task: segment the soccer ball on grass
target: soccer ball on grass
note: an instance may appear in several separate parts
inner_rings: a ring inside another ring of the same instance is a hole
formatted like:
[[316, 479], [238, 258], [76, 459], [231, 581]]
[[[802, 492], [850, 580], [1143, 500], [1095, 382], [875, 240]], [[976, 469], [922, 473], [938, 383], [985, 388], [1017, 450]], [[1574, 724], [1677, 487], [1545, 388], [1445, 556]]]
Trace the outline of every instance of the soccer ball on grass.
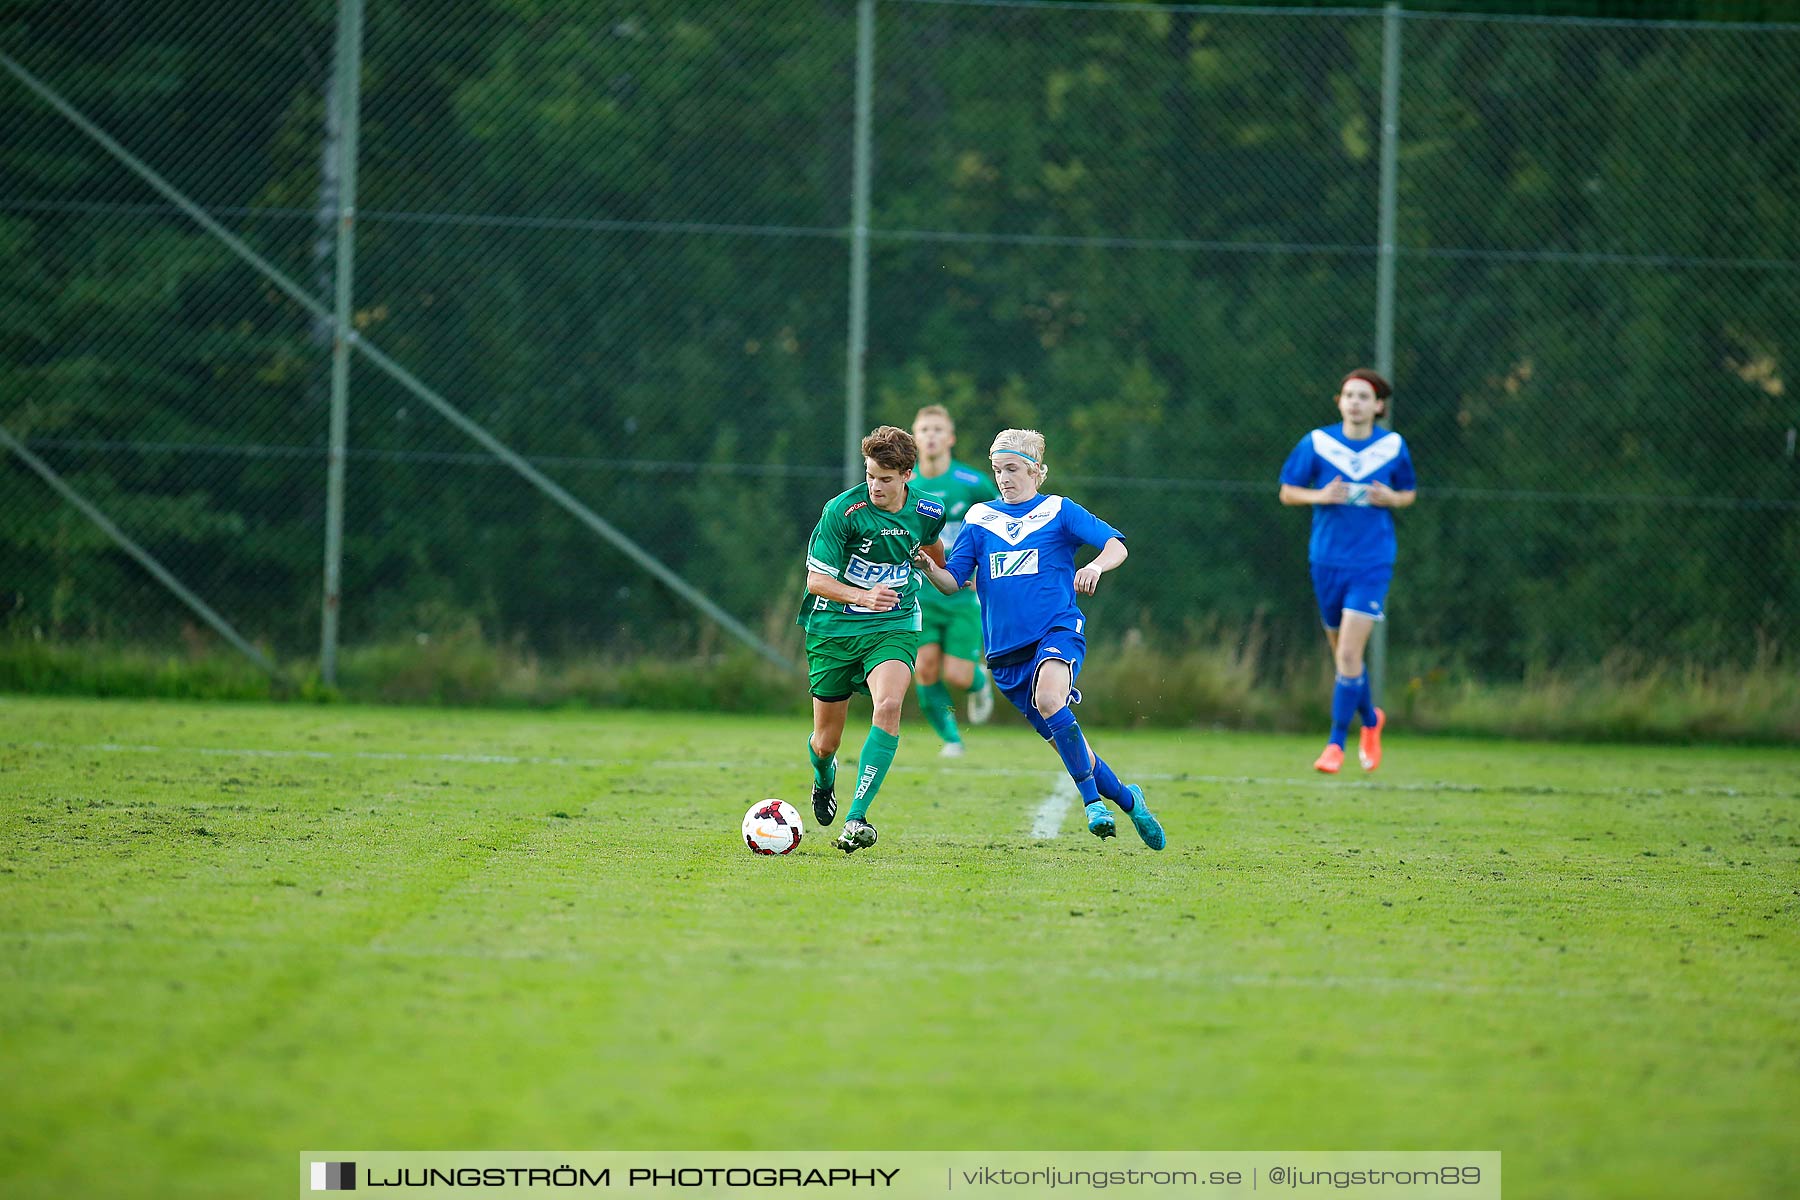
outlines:
[[744, 839], [751, 851], [760, 855], [779, 855], [789, 853], [799, 845], [803, 831], [800, 815], [794, 807], [781, 799], [766, 799], [751, 807], [744, 818], [742, 828]]

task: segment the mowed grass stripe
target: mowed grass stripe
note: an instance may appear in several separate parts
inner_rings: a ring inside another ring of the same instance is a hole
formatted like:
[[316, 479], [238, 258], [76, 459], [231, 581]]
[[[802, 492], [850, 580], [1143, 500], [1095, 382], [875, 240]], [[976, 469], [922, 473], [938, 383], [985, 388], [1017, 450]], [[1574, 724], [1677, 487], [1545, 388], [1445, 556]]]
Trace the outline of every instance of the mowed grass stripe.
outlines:
[[[1790, 788], [1612, 786], [1598, 785], [1571, 787], [1534, 783], [1476, 783], [1457, 781], [1393, 782], [1375, 774], [1331, 778], [1312, 773], [1289, 776], [1216, 775], [1186, 771], [1140, 771], [1130, 775], [1130, 781], [1183, 782], [1228, 786], [1325, 789], [1342, 792], [1417, 792], [1437, 794], [1656, 797], [1800, 798], [1800, 784]], [[625, 763], [618, 760], [557, 756], [357, 751], [353, 752], [239, 747], [193, 747], [36, 741], [0, 743], [0, 749], [69, 751], [98, 754], [191, 754], [208, 757], [289, 758], [323, 761], [346, 759], [353, 761], [443, 763], [502, 766], [559, 766], [613, 768], [628, 765], [641, 770], [676, 771], [741, 769], [744, 760], [667, 759]], [[1050, 776], [1060, 780], [1059, 767], [1031, 768], [969, 765], [939, 766], [896, 762], [889, 773], [987, 776], [1010, 778]], [[1425, 747], [1447, 739], [1430, 739]]]
[[[1624, 979], [1616, 987], [1576, 989], [1552, 985], [1497, 981], [1475, 982], [1448, 978], [1218, 973], [1194, 965], [1120, 967], [1109, 964], [1049, 963], [1033, 967], [1039, 978], [1080, 978], [1106, 983], [1131, 981], [1226, 989], [1313, 990], [1374, 993], [1416, 992], [1475, 997], [1521, 997], [1639, 1002], [1649, 998], [1642, 984]], [[240, 955], [268, 957], [291, 945], [286, 939], [244, 939], [139, 937], [97, 930], [13, 934], [15, 946], [37, 943], [46, 947], [84, 945], [107, 951], [126, 948], [172, 952], [225, 951]], [[410, 944], [383, 936], [360, 943], [335, 944], [334, 953], [373, 958], [464, 959], [493, 962], [529, 962], [592, 963], [591, 952], [527, 947]], [[956, 960], [904, 965], [881, 959], [860, 969], [879, 973], [899, 970], [926, 975], [991, 976], [1012, 971], [1012, 964]], [[1800, 1013], [1800, 996], [1738, 997], [1727, 995], [1717, 999], [1716, 1005]], [[806, 957], [762, 955], [758, 963], [771, 971], [801, 971], [817, 963]], [[666, 948], [656, 957], [664, 967], [704, 969], [695, 953]], [[405, 926], [389, 926], [387, 934]]]

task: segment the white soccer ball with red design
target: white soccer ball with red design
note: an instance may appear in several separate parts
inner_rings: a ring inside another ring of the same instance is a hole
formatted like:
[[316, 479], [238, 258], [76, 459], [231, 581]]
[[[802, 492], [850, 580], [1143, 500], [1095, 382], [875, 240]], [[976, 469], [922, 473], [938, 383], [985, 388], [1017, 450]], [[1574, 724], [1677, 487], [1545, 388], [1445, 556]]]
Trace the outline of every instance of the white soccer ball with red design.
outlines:
[[766, 799], [753, 806], [744, 818], [742, 828], [745, 841], [752, 851], [761, 855], [774, 855], [787, 854], [800, 844], [803, 831], [800, 815], [794, 807], [781, 799]]

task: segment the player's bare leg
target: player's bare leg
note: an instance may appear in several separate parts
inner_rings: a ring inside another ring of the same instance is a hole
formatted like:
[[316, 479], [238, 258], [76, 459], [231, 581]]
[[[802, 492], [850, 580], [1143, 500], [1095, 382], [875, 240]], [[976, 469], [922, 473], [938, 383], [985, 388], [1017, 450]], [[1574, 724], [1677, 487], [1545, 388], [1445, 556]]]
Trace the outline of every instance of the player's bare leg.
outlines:
[[847, 720], [848, 700], [825, 702], [815, 697], [813, 701], [814, 724], [808, 747], [813, 769], [812, 801], [815, 820], [823, 827], [828, 827], [835, 818], [838, 806], [835, 796], [836, 756]]

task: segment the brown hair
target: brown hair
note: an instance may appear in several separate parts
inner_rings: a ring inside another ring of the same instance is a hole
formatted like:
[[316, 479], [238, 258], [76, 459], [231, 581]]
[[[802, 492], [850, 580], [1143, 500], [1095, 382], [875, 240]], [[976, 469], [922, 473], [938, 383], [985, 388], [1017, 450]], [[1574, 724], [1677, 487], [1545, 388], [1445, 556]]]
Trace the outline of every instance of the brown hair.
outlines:
[[893, 426], [884, 425], [876, 429], [862, 440], [861, 449], [863, 456], [884, 468], [898, 472], [912, 471], [917, 461], [917, 450], [915, 441], [908, 432]]
[[1368, 383], [1372, 388], [1379, 405], [1376, 415], [1384, 415], [1386, 411], [1386, 402], [1392, 394], [1392, 385], [1381, 375], [1372, 369], [1358, 368], [1347, 373], [1340, 382], [1339, 393], [1341, 395], [1344, 386], [1355, 379]]

